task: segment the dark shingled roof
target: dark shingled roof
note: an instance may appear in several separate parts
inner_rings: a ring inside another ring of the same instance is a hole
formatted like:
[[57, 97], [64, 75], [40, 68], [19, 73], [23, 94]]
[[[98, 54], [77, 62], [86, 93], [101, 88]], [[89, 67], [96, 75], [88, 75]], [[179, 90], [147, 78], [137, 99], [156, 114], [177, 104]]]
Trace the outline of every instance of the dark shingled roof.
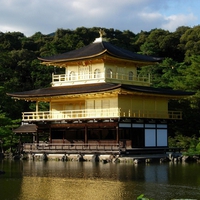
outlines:
[[116, 84], [106, 83], [102, 83], [98, 84], [91, 84], [66, 86], [61, 86], [44, 88], [35, 90], [26, 91], [22, 92], [8, 93], [7, 95], [14, 97], [24, 98], [22, 97], [42, 97], [66, 95], [80, 94], [87, 93], [98, 92], [110, 90], [119, 88], [120, 85]]
[[92, 93], [99, 92], [108, 91], [120, 88], [124, 89], [128, 91], [143, 93], [156, 94], [168, 95], [177, 96], [187, 96], [195, 94], [191, 92], [187, 92], [176, 90], [166, 89], [156, 88], [144, 86], [124, 85], [124, 84], [104, 83], [99, 83], [97, 84], [91, 84], [79, 85], [67, 86], [51, 87], [40, 89], [21, 92], [9, 93], [7, 95], [18, 98], [26, 98], [47, 97], [55, 96], [70, 95], [77, 94]]
[[106, 53], [114, 57], [120, 58], [123, 59], [136, 61], [151, 62], [157, 62], [163, 59], [155, 57], [153, 57], [139, 54], [123, 49], [119, 47], [115, 46], [108, 42], [103, 41], [101, 42], [95, 42], [76, 50], [70, 51], [62, 54], [56, 55], [50, 57], [42, 58], [38, 58], [42, 61], [47, 62], [59, 62], [68, 61], [79, 60], [89, 58], [93, 58], [95, 57], [103, 54]]
[[122, 88], [127, 90], [130, 91], [146, 93], [158, 94], [179, 96], [187, 96], [194, 95], [194, 92], [188, 92], [179, 90], [175, 90], [162, 88], [155, 88], [146, 86], [142, 86], [126, 85], [122, 85]]
[[36, 133], [37, 131], [37, 126], [34, 124], [25, 124], [27, 125], [22, 125], [19, 127], [13, 130], [14, 133]]

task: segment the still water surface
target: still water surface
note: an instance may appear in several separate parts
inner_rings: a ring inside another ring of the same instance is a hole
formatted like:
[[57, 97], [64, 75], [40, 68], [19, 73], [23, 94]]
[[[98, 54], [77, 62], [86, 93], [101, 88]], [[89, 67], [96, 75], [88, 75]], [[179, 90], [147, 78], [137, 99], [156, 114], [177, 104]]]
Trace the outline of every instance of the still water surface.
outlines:
[[119, 164], [111, 163], [104, 164], [102, 163], [84, 162], [38, 161], [10, 161], [4, 160], [0, 162], [0, 170], [5, 170], [5, 174], [0, 175], [0, 200], [84, 200], [135, 200], [141, 193], [148, 197], [157, 200], [166, 200], [176, 198], [200, 199], [200, 164], [196, 163], [166, 163], [162, 164], [158, 163], [144, 164], [117, 163]]

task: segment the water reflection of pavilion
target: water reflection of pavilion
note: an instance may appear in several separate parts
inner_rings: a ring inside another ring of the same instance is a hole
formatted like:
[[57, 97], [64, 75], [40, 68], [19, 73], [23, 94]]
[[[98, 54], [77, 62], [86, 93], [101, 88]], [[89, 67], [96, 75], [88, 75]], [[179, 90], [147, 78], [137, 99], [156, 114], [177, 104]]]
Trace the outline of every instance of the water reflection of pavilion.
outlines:
[[[34, 162], [26, 163], [23, 168], [23, 178], [21, 190], [22, 199], [27, 195], [36, 197], [39, 199], [60, 199], [65, 198], [76, 199], [79, 194], [82, 200], [89, 199], [89, 200], [102, 199], [117, 199], [121, 198], [130, 199], [135, 199], [139, 195], [137, 192], [138, 188], [143, 191], [147, 191], [156, 184], [168, 184], [168, 165], [162, 165], [158, 164], [148, 165], [142, 164], [138, 165], [126, 164], [116, 164], [110, 163], [106, 164], [87, 162], [82, 163], [78, 162], [60, 162], [50, 161], [48, 162]], [[161, 190], [165, 190], [165, 188], [161, 188]]]

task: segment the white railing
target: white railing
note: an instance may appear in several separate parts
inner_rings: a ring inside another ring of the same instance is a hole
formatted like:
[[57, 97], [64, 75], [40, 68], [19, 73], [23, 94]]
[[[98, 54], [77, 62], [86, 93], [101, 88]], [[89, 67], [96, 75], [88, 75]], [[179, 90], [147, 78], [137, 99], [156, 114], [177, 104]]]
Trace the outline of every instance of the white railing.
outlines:
[[49, 111], [29, 112], [23, 112], [22, 115], [22, 120], [25, 121], [42, 121], [55, 120], [82, 119], [107, 118], [116, 118], [120, 117], [135, 118], [141, 118], [162, 119], [182, 119], [182, 113], [179, 111], [151, 111], [131, 110], [124, 111], [118, 108], [112, 108], [108, 109], [91, 109], [75, 110], [55, 111]]
[[94, 74], [90, 73], [90, 74], [75, 75], [61, 74], [52, 74], [52, 82], [61, 82], [76, 81], [92, 79], [97, 80], [103, 78], [104, 78], [104, 73]]
[[94, 74], [96, 73], [90, 73], [88, 74], [76, 74], [72, 75], [66, 74], [52, 74], [52, 86], [66, 85], [70, 85], [74, 84], [75, 85], [83, 83], [90, 83], [103, 82], [105, 77], [103, 73]]
[[103, 73], [97, 73], [99, 74], [92, 73], [88, 73], [90, 74], [84, 74], [80, 75], [76, 74], [72, 75], [64, 74], [52, 74], [52, 86], [68, 85], [85, 83], [89, 83], [106, 82], [106, 81], [109, 82], [120, 83], [129, 84], [134, 85], [132, 84], [139, 85], [150, 85], [150, 75], [144, 76], [140, 75], [136, 76], [129, 76], [128, 74], [112, 73], [107, 74]]

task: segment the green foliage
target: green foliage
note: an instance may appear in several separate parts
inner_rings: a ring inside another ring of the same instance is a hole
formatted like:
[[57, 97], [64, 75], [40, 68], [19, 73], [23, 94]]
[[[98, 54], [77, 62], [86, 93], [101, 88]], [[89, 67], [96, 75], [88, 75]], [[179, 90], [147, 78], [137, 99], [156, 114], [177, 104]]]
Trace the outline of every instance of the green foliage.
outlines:
[[136, 198], [138, 199], [136, 200], [153, 200], [153, 199], [145, 197], [144, 194], [142, 194]]
[[[38, 106], [40, 111], [49, 111], [49, 103], [43, 102], [39, 102], [39, 105]], [[36, 104], [34, 103], [30, 103], [30, 106], [29, 107], [31, 111], [35, 111], [36, 107]]]
[[195, 91], [200, 90], [200, 56], [198, 55], [192, 55], [190, 58], [190, 63], [191, 63], [186, 69], [182, 71], [182, 74], [185, 75], [185, 84], [188, 86], [187, 89]]
[[3, 151], [3, 152], [8, 150], [13, 151], [13, 147], [18, 143], [18, 137], [16, 137], [12, 130], [17, 127], [18, 127], [21, 120], [12, 120], [3, 113], [0, 110], [0, 136], [1, 148], [0, 150]]
[[[178, 72], [179, 64], [172, 59], [170, 58], [165, 58], [158, 66], [154, 66], [151, 73], [152, 73], [152, 83], [154, 87], [165, 88], [172, 88], [177, 89], [177, 82], [179, 82], [179, 76]], [[176, 85], [175, 83], [176, 81]]]
[[196, 155], [200, 155], [200, 138], [198, 138], [194, 136], [190, 137], [181, 135], [180, 134], [173, 137], [169, 137], [169, 147], [177, 147], [182, 148], [185, 155], [189, 155], [191, 156]]
[[196, 146], [196, 150], [200, 156], [200, 139], [199, 137], [199, 141]]
[[140, 49], [142, 54], [145, 55], [154, 55], [158, 53], [154, 50], [156, 50], [154, 44], [155, 43], [146, 42], [145, 43], [141, 45]]
[[187, 62], [190, 62], [190, 57], [194, 55], [199, 55], [200, 53], [200, 37], [199, 33], [200, 29], [200, 26], [196, 26], [196, 27], [188, 29], [183, 33], [180, 39], [180, 44], [182, 48], [185, 52], [185, 59], [183, 59]]

